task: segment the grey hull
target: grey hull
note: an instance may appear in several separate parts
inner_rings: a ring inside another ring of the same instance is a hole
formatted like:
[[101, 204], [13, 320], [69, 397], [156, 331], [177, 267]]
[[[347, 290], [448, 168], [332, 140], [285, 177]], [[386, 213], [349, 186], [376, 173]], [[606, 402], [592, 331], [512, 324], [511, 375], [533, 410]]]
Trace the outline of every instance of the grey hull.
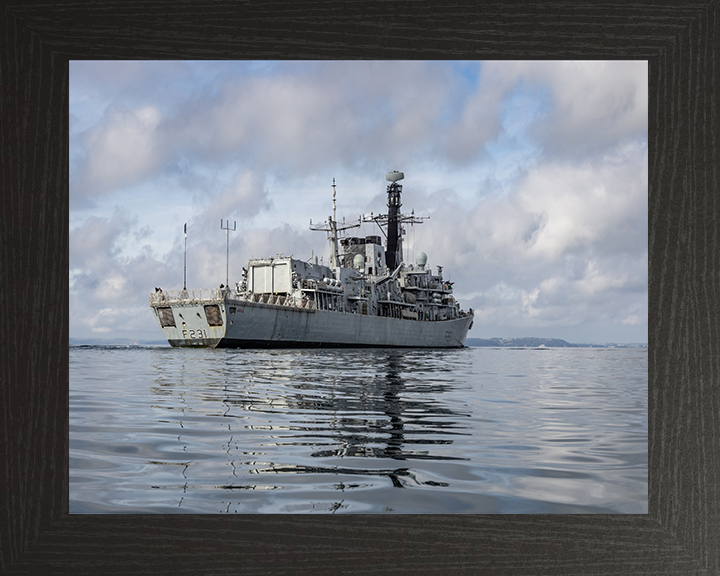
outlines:
[[[300, 347], [463, 347], [473, 316], [441, 321], [424, 321], [384, 317], [325, 310], [317, 310], [228, 299], [198, 302], [177, 301], [165, 307], [172, 309], [176, 326], [160, 326], [170, 344], [179, 347], [270, 347], [277, 348]], [[217, 304], [222, 317], [222, 325], [209, 326], [204, 309], [209, 304]]]

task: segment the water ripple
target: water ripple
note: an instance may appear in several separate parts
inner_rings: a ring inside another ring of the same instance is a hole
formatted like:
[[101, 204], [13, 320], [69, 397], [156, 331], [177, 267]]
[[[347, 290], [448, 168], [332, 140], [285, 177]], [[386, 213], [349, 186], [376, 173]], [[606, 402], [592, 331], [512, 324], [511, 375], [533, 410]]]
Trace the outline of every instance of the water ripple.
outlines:
[[457, 350], [214, 350], [81, 347], [70, 350], [70, 512], [321, 513], [647, 513], [647, 350], [549, 349], [538, 355], [507, 349], [468, 348]]

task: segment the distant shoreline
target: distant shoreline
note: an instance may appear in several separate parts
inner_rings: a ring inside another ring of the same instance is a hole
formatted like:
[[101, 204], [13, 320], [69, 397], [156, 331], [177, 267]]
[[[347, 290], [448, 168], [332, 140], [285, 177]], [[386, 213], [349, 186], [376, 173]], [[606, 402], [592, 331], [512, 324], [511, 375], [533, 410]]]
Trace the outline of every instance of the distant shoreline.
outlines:
[[142, 346], [170, 346], [167, 340], [147, 340], [124, 338], [96, 339], [69, 338], [69, 346]]
[[524, 337], [526, 338], [492, 338], [488, 339], [476, 338], [467, 338], [466, 342], [466, 346], [482, 347], [544, 347], [548, 348], [555, 347], [591, 347], [595, 348], [599, 347], [610, 348], [647, 348], [647, 343], [614, 343], [610, 342], [602, 343], [569, 343], [565, 340], [554, 338]]
[[[539, 347], [552, 348], [558, 347], [619, 348], [647, 348], [647, 343], [569, 343], [562, 339], [550, 338], [528, 337], [524, 338], [492, 338], [488, 339], [476, 338], [467, 338], [466, 347], [510, 347], [515, 348], [522, 347], [535, 348]], [[69, 338], [69, 346], [170, 346], [166, 340], [147, 340], [124, 338], [95, 339]]]

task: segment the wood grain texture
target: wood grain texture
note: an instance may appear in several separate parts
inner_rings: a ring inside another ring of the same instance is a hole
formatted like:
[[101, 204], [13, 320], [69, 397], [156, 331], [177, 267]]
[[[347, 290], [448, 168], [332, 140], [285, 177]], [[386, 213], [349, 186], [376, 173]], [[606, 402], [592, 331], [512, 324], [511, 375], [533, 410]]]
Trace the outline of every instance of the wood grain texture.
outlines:
[[[110, 1], [26, 3], [14, 0], [0, 4], [0, 183], [4, 200], [0, 216], [0, 335], [0, 572], [10, 574], [533, 574], [720, 574], [720, 244], [718, 240], [720, 179], [720, 23], [717, 0], [685, 3], [644, 2], [432, 3], [427, 1], [375, 2], [348, 0], [338, 2]], [[645, 59], [650, 62], [649, 215], [649, 515], [320, 516], [69, 516], [68, 505], [68, 61], [72, 59], [124, 59], [284, 58]]]

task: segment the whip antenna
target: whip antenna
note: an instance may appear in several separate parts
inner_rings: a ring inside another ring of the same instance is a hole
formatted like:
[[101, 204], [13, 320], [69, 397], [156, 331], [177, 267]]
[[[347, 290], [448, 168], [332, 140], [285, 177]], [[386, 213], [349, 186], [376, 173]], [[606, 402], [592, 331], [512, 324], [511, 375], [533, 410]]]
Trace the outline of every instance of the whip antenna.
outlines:
[[227, 290], [229, 283], [229, 231], [231, 230], [236, 231], [236, 221], [235, 221], [232, 229], [229, 228], [229, 221], [226, 221], [226, 225], [224, 227], [222, 218], [221, 220], [221, 229], [224, 229], [226, 231], [227, 243], [226, 269], [226, 281], [225, 285]]

